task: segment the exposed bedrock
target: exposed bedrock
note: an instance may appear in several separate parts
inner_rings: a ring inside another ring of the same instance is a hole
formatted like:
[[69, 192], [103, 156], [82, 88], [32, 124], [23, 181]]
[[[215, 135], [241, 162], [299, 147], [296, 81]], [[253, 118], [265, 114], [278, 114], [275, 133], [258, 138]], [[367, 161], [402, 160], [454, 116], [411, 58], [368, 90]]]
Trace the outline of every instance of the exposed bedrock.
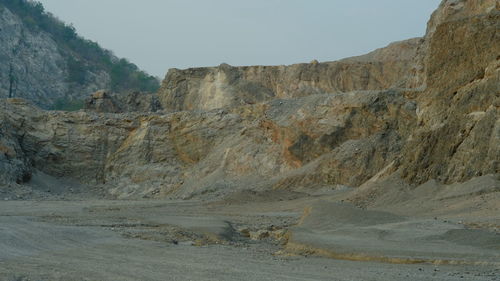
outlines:
[[425, 38], [396, 43], [367, 55], [330, 63], [314, 63], [289, 66], [221, 67], [169, 71], [159, 95], [163, 111], [151, 112], [159, 109], [152, 96], [135, 95], [125, 99], [99, 92], [90, 98], [87, 111], [73, 112], [46, 112], [18, 99], [1, 100], [0, 155], [1, 182], [21, 182], [29, 180], [31, 171], [39, 170], [49, 175], [76, 179], [83, 183], [101, 186], [119, 198], [136, 197], [162, 197], [221, 196], [240, 188], [253, 189], [283, 188], [294, 189], [341, 185], [355, 186], [398, 172], [409, 184], [419, 184], [432, 180], [447, 183], [462, 182], [478, 176], [499, 173], [500, 145], [500, 5], [498, 1], [444, 1], [432, 17]]
[[234, 67], [223, 63], [219, 67], [199, 68], [194, 68], [183, 70], [171, 69], [168, 73], [159, 92], [160, 101], [165, 109], [171, 111], [194, 110], [208, 110], [219, 108], [258, 103], [274, 99], [284, 99], [295, 98], [314, 94], [347, 92], [362, 90], [382, 90], [392, 88], [411, 88], [419, 86], [414, 74], [418, 72], [419, 64], [415, 59], [419, 46], [423, 41], [419, 38], [395, 43], [366, 55], [333, 62], [318, 63], [316, 60], [308, 64], [299, 64], [287, 66], [260, 66]]
[[412, 183], [423, 183], [430, 179], [436, 179], [442, 182], [449, 183], [468, 180], [473, 177], [500, 172], [500, 126], [499, 112], [500, 100], [500, 1], [482, 1], [444, 1], [437, 12], [432, 17], [427, 38], [428, 44], [428, 52], [426, 56], [426, 71], [427, 89], [415, 98], [419, 105], [418, 112], [418, 121], [416, 131], [412, 134], [402, 155], [404, 176]]
[[105, 113], [114, 113], [137, 112], [156, 112], [162, 109], [158, 99], [157, 95], [155, 94], [136, 92], [132, 92], [124, 94], [111, 93], [105, 90], [99, 90], [86, 99], [84, 105], [84, 110]]
[[204, 191], [208, 187], [231, 188], [238, 182], [250, 182], [269, 180], [279, 185], [296, 169], [310, 171], [299, 180], [297, 174], [292, 175], [296, 185], [327, 184], [359, 185], [395, 159], [400, 151], [410, 124], [415, 122], [415, 103], [406, 100], [399, 92], [357, 92], [335, 95], [316, 95], [290, 100], [279, 100], [252, 106], [235, 107], [229, 111], [219, 110], [204, 112], [181, 112], [164, 115], [144, 114], [101, 114], [83, 111], [74, 113], [41, 111], [29, 104], [18, 100], [7, 100], [4, 104], [7, 122], [17, 131], [16, 139], [34, 168], [55, 176], [75, 178], [85, 183], [106, 184], [115, 188], [113, 192], [120, 196], [155, 193], [172, 193], [186, 195]]

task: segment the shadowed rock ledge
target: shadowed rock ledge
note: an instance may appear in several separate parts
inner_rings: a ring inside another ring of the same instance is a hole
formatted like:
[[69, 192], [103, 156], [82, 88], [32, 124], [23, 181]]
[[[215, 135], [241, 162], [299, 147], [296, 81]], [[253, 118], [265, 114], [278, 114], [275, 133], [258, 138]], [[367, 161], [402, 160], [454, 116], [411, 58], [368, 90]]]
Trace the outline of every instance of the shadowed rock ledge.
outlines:
[[133, 92], [124, 94], [114, 94], [104, 90], [100, 90], [91, 95], [90, 97], [85, 100], [84, 109], [88, 111], [93, 111], [103, 113], [114, 113], [137, 112], [156, 112], [162, 109], [162, 108], [156, 95], [148, 93]]

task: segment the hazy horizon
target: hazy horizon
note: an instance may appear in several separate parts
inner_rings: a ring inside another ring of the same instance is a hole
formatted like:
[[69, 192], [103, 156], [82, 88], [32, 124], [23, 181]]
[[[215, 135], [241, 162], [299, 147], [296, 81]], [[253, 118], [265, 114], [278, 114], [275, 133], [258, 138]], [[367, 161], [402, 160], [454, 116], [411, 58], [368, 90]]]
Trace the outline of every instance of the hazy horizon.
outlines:
[[117, 56], [126, 58], [151, 74], [163, 78], [169, 68], [181, 68], [211, 66], [227, 63], [233, 65], [275, 65], [308, 62], [314, 59], [321, 61], [330, 61], [366, 53], [395, 41], [407, 39], [424, 35], [428, 19], [441, 0], [414, 1], [410, 0], [382, 0], [378, 1], [354, 0], [349, 1], [333, 0], [262, 0], [246, 1], [224, 0], [145, 0], [140, 2], [129, 0], [108, 0], [104, 2], [95, 0], [41, 0], [47, 11], [69, 24], [73, 24], [81, 36], [99, 43], [102, 47], [112, 50]]

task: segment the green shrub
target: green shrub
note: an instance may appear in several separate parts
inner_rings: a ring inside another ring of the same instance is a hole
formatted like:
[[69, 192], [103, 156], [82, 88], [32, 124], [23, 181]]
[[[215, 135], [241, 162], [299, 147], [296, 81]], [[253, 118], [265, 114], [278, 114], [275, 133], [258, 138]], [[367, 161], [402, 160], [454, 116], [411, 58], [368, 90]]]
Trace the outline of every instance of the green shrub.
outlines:
[[67, 60], [68, 76], [68, 82], [71, 82], [76, 83], [80, 85], [84, 85], [86, 80], [86, 74], [87, 70], [85, 66], [82, 62], [78, 61], [71, 57], [70, 56]]
[[139, 70], [137, 66], [129, 62], [125, 59], [119, 59], [115, 57], [111, 51], [103, 49], [98, 43], [85, 39], [78, 35], [75, 29], [72, 25], [65, 24], [50, 13], [46, 12], [42, 4], [36, 1], [28, 0], [0, 0], [0, 7], [3, 5], [20, 17], [28, 28], [34, 31], [44, 31], [49, 33], [69, 59], [67, 60], [68, 72], [69, 74], [68, 81], [77, 83], [83, 85], [85, 82], [85, 72], [93, 70], [103, 70], [110, 74], [111, 80], [110, 90], [117, 92], [134, 90], [138, 91], [153, 92], [157, 91], [160, 85], [158, 80], [144, 72]]

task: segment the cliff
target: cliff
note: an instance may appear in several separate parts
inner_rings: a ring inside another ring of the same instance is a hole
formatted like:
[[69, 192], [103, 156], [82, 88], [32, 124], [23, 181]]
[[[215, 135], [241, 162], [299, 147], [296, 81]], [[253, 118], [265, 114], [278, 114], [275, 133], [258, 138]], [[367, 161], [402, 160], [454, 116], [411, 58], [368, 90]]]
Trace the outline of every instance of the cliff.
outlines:
[[[234, 108], [230, 111], [218, 110], [197, 113], [184, 111], [165, 115], [146, 113], [115, 114], [88, 112], [48, 112], [42, 111], [23, 101], [13, 99], [3, 102], [2, 123], [15, 133], [5, 154], [5, 165], [18, 174], [12, 176], [22, 182], [24, 167], [19, 163], [30, 162], [30, 167], [56, 177], [68, 177], [95, 185], [104, 184], [119, 196], [146, 195], [153, 192], [178, 196], [188, 196], [210, 190], [216, 193], [227, 192], [254, 182], [268, 187], [283, 186], [289, 176], [294, 178], [289, 186], [342, 184], [354, 186], [359, 185], [377, 173], [380, 168], [391, 163], [399, 154], [404, 136], [415, 117], [414, 104], [405, 100], [399, 92], [364, 92], [357, 93], [330, 95], [317, 95], [285, 101], [273, 101], [259, 105]], [[13, 154], [16, 147], [22, 147], [22, 154]], [[10, 159], [21, 159], [18, 163]]]
[[24, 101], [12, 99], [2, 101], [1, 127], [3, 156], [0, 160], [0, 169], [4, 170], [3, 184], [11, 187], [29, 180], [32, 171], [40, 171], [53, 176], [71, 178], [96, 186], [119, 198], [138, 197], [219, 197], [239, 189], [260, 189], [283, 188], [296, 190], [343, 185], [354, 187], [395, 175], [414, 185], [433, 180], [446, 184], [465, 181], [482, 175], [499, 173], [500, 124], [498, 108], [500, 103], [500, 6], [498, 1], [447, 1], [443, 2], [432, 17], [425, 37], [396, 43], [367, 55], [335, 62], [269, 67], [232, 67], [224, 64], [219, 67], [170, 71], [163, 83], [159, 99], [165, 111], [149, 112], [152, 103], [145, 101], [146, 106], [123, 110], [124, 104], [103, 93], [92, 96], [88, 111], [72, 112], [45, 112]]
[[90, 94], [100, 89], [110, 89], [116, 92], [141, 91], [156, 91], [158, 84], [156, 79], [139, 70], [136, 66], [123, 59], [116, 58], [110, 51], [102, 49], [98, 44], [78, 36], [73, 27], [65, 24], [55, 18], [44, 10], [42, 5], [36, 2], [21, 0], [0, 0], [0, 97], [5, 98], [10, 96], [30, 100], [43, 108], [67, 109], [71, 107], [81, 107], [81, 101]]
[[411, 182], [420, 183], [433, 179], [446, 183], [464, 181], [477, 176], [500, 173], [500, 122], [499, 118], [500, 90], [500, 2], [492, 0], [476, 0], [472, 1], [444, 1], [433, 15], [430, 22], [426, 39], [428, 49], [425, 58], [427, 89], [415, 97], [419, 105], [416, 131], [411, 135], [402, 158], [402, 168], [404, 176]]
[[327, 62], [321, 63], [314, 61], [308, 64], [299, 64], [287, 66], [263, 66], [233, 67], [224, 63], [218, 67], [202, 68], [194, 68], [185, 70], [171, 69], [167, 74], [159, 91], [159, 97], [163, 107], [167, 110], [173, 111], [192, 110], [208, 110], [225, 107], [258, 103], [275, 99], [287, 99], [301, 97], [314, 94], [337, 93], [365, 90], [382, 90], [392, 88], [414, 88], [420, 86], [414, 75], [418, 70], [419, 66], [415, 58], [418, 49], [422, 42], [420, 38], [394, 43], [385, 48], [378, 50], [366, 55], [334, 62]]

